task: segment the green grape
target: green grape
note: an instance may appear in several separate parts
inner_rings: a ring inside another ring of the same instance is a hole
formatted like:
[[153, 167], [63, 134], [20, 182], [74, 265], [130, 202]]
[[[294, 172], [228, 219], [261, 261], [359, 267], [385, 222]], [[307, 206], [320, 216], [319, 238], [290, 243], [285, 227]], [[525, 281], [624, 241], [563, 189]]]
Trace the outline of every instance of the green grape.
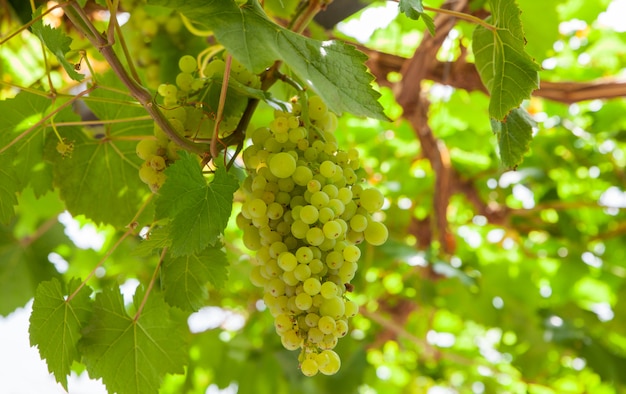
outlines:
[[291, 253], [286, 251], [287, 252], [283, 252], [278, 256], [277, 261], [278, 266], [285, 271], [290, 272], [288, 271], [292, 271], [298, 266], [298, 262], [297, 259], [295, 255]]
[[336, 323], [334, 319], [329, 316], [323, 316], [319, 319], [318, 324], [318, 328], [325, 334], [330, 334], [334, 332], [336, 328]]
[[299, 247], [295, 254], [297, 259], [299, 263], [303, 264], [307, 264], [311, 261], [313, 260], [314, 256], [312, 249], [308, 247]]
[[319, 259], [313, 259], [309, 264], [312, 274], [320, 274], [324, 269], [324, 263]]
[[359, 197], [360, 199], [360, 205], [364, 208], [370, 213], [376, 212], [382, 208], [384, 202], [384, 198], [381, 192], [376, 189], [372, 188], [370, 189], [366, 189], [361, 192]]
[[292, 178], [295, 184], [299, 186], [305, 186], [312, 180], [313, 176], [311, 169], [305, 166], [297, 166], [293, 174], [292, 173]]
[[311, 96], [308, 101], [308, 106], [309, 118], [313, 120], [319, 120], [323, 119], [326, 114], [328, 110], [326, 105], [319, 96]]
[[144, 183], [149, 185], [154, 184], [158, 181], [158, 176], [157, 178], [158, 171], [153, 168], [149, 165], [145, 163], [141, 166], [139, 170], [139, 174], [140, 180]]
[[309, 329], [307, 338], [308, 342], [315, 344], [321, 343], [323, 341], [324, 337], [325, 334], [320, 331], [318, 327], [313, 327]]
[[259, 197], [248, 202], [248, 210], [252, 218], [257, 218], [265, 216], [267, 212], [267, 204], [261, 199]]
[[155, 20], [146, 18], [141, 25], [141, 33], [145, 36], [150, 37], [154, 37], [157, 33], [159, 29], [158, 23]]
[[371, 244], [376, 246], [381, 245], [387, 241], [388, 235], [388, 231], [386, 227], [383, 223], [371, 221], [368, 225], [364, 232], [364, 236], [366, 241]]
[[296, 166], [296, 160], [289, 154], [285, 152], [281, 152], [276, 154], [270, 159], [269, 164], [269, 169], [273, 175], [279, 178], [286, 178], [291, 176], [295, 172]]
[[324, 354], [328, 357], [328, 362], [322, 366], [321, 364], [318, 371], [325, 375], [333, 375], [337, 373], [341, 365], [341, 361], [338, 354], [331, 350], [325, 350], [321, 353]]
[[190, 90], [191, 90], [193, 82], [194, 82], [194, 78], [190, 73], [182, 72], [177, 75], [176, 80], [176, 84], [182, 91], [186, 92]]
[[325, 299], [319, 309], [320, 315], [323, 316], [328, 316], [334, 319], [339, 319], [344, 315], [345, 311], [345, 305], [343, 299], [336, 296], [329, 299]]
[[270, 219], [277, 220], [281, 218], [283, 216], [284, 210], [282, 205], [276, 202], [273, 202], [268, 205], [267, 210], [267, 215]]
[[343, 266], [344, 260], [342, 253], [337, 251], [332, 251], [327, 254], [326, 258], [326, 262], [327, 266], [331, 269], [338, 269]]
[[319, 369], [317, 363], [314, 359], [308, 358], [304, 360], [300, 366], [300, 368], [302, 372], [305, 376], [310, 377], [314, 376], [318, 373]]
[[192, 73], [197, 69], [197, 65], [196, 58], [192, 56], [188, 55], [185, 55], [180, 58], [178, 63], [179, 67], [180, 70], [184, 73]]
[[306, 205], [300, 210], [300, 214], [299, 216], [302, 221], [307, 224], [313, 224], [318, 220], [319, 216], [319, 211], [315, 206], [311, 205]]
[[221, 78], [225, 71], [225, 61], [218, 59], [216, 59], [207, 64], [203, 71], [204, 76], [208, 78], [215, 77]]
[[355, 317], [358, 312], [359, 308], [357, 303], [353, 302], [355, 301], [347, 300], [345, 304], [345, 316], [348, 318]]
[[310, 328], [317, 327], [320, 317], [318, 314], [314, 313], [307, 313], [304, 321], [307, 327]]
[[356, 263], [359, 259], [361, 255], [361, 253], [360, 249], [356, 246], [352, 244], [348, 245], [342, 250], [342, 255], [346, 261], [352, 262]]
[[149, 160], [152, 156], [157, 155], [158, 149], [159, 149], [159, 145], [157, 141], [153, 139], [143, 139], [138, 142], [136, 148], [136, 152], [137, 156], [143, 160]]
[[368, 221], [366, 217], [360, 214], [355, 214], [350, 220], [350, 227], [353, 231], [360, 232], [365, 231], [368, 225]]
[[157, 92], [163, 97], [174, 97], [175, 99], [177, 92], [177, 88], [175, 85], [169, 84], [160, 84], [158, 87]]
[[345, 337], [347, 334], [349, 330], [348, 322], [345, 319], [341, 319], [336, 321], [335, 331], [334, 331], [333, 335], [339, 338]]
[[338, 290], [337, 285], [333, 282], [327, 281], [322, 284], [320, 289], [320, 293], [324, 299], [330, 299], [337, 296], [338, 292]]
[[[321, 288], [321, 285], [320, 280], [314, 277], [310, 277], [305, 280], [303, 284], [303, 291], [311, 296], [314, 296], [320, 292]], [[309, 269], [311, 269], [311, 273], [313, 271], [309, 265]]]
[[150, 159], [146, 161], [154, 170], [158, 171], [162, 171], [165, 169], [166, 165], [165, 160], [164, 158], [160, 156], [155, 155], [150, 158]]
[[286, 314], [279, 314], [275, 319], [275, 327], [278, 333], [283, 333], [289, 330], [293, 329], [293, 324], [292, 320], [290, 316]]
[[336, 174], [337, 170], [336, 171], [336, 166], [332, 161], [328, 160], [327, 160], [323, 162], [322, 162], [319, 168], [320, 172], [320, 174], [327, 178], [331, 178]]
[[325, 237], [329, 239], [337, 239], [343, 233], [343, 229], [339, 222], [330, 220], [323, 225], [323, 232]]
[[253, 284], [254, 285], [258, 287], [264, 287], [267, 282], [267, 278], [266, 280], [261, 274], [261, 266], [257, 266], [252, 269], [252, 270], [250, 274], [250, 279]]
[[317, 191], [312, 194], [310, 199], [310, 203], [314, 206], [318, 208], [322, 208], [326, 206], [330, 200], [330, 199], [327, 194], [321, 191]]
[[307, 311], [310, 307], [311, 309], [312, 303], [313, 303], [312, 298], [309, 294], [305, 293], [301, 293], [296, 296], [296, 298], [295, 302], [297, 307], [302, 311]]
[[299, 280], [301, 282], [303, 282], [311, 276], [311, 270], [309, 266], [305, 264], [298, 264], [298, 266], [293, 270], [295, 278]]
[[324, 240], [325, 237], [323, 232], [321, 228], [313, 227], [308, 230], [306, 234], [306, 241], [310, 244], [308, 245], [317, 246], [321, 245]]

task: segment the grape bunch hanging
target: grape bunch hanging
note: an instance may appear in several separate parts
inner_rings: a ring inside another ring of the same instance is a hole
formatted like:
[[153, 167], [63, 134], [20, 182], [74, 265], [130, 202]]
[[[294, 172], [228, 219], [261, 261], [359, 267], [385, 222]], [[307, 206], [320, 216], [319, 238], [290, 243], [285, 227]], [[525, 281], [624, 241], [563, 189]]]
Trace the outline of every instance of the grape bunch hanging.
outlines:
[[304, 106], [310, 122], [303, 121], [301, 104], [296, 102], [291, 113], [276, 110], [274, 119], [269, 126], [256, 129], [251, 136], [252, 144], [242, 153], [248, 175], [242, 187], [246, 197], [236, 221], [244, 234], [243, 240], [246, 247], [256, 252], [255, 265], [251, 273], [251, 283], [264, 289], [264, 301], [275, 320], [275, 328], [285, 348], [291, 350], [301, 350], [299, 357], [300, 369], [305, 376], [313, 376], [319, 373], [333, 375], [339, 370], [341, 361], [334, 349], [339, 338], [348, 334], [348, 319], [358, 314], [358, 305], [346, 297], [357, 269], [361, 251], [356, 245], [364, 241], [374, 245], [381, 245], [387, 240], [388, 232], [384, 224], [374, 219], [373, 215], [382, 208], [384, 200], [381, 192], [360, 182], [356, 172], [360, 167], [358, 150], [339, 151], [333, 131], [337, 126], [337, 119], [318, 96], [312, 96]]

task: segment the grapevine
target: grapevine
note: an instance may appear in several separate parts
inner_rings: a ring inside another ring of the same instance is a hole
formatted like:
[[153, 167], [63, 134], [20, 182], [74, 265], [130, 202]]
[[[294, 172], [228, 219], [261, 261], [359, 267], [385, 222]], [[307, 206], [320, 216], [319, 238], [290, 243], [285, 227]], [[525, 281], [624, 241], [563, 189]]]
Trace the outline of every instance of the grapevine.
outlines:
[[[348, 334], [348, 320], [357, 314], [358, 305], [348, 297], [351, 281], [355, 276], [361, 251], [357, 245], [364, 241], [374, 245], [382, 245], [388, 237], [386, 226], [373, 218], [385, 202], [382, 195], [376, 188], [368, 188], [359, 181], [359, 155], [356, 149], [345, 151], [339, 149], [333, 133], [337, 125], [337, 119], [318, 96], [313, 96], [305, 103], [294, 102], [292, 112], [275, 111], [274, 119], [269, 126], [256, 129], [251, 136], [252, 144], [242, 153], [248, 175], [242, 187], [246, 197], [236, 221], [244, 233], [244, 244], [256, 253], [255, 266], [250, 274], [252, 283], [264, 290], [264, 301], [275, 320], [275, 328], [287, 350], [300, 350], [300, 369], [305, 376], [315, 376], [318, 372], [332, 376], [339, 370], [341, 361], [334, 349], [338, 340]], [[307, 113], [310, 125], [304, 119], [303, 112]], [[306, 111], [301, 110], [301, 105], [307, 105]]]

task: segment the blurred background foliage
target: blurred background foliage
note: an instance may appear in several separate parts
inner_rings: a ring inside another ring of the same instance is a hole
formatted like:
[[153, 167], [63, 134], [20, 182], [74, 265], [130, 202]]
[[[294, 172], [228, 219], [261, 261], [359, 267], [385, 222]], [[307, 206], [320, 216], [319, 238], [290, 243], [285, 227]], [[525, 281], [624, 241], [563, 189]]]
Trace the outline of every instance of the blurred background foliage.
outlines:
[[[307, 33], [317, 37], [336, 37], [361, 47], [369, 56], [368, 66], [376, 76], [383, 106], [392, 123], [343, 115], [336, 135], [341, 149], [357, 148], [362, 154], [366, 178], [385, 193], [384, 219], [390, 231], [390, 240], [382, 247], [365, 247], [351, 298], [360, 303], [362, 313], [353, 319], [351, 333], [337, 345], [344, 364], [337, 376], [305, 378], [295, 369], [296, 353], [284, 350], [260, 301], [261, 291], [249, 284], [250, 256], [232, 217], [224, 237], [231, 264], [226, 288], [211, 292], [207, 306], [190, 318], [192, 348], [186, 375], [167, 377], [162, 393], [205, 393], [209, 387], [248, 393], [555, 393], [618, 393], [626, 390], [626, 171], [626, 73], [626, 34], [607, 24], [609, 1], [551, 1], [519, 0], [529, 52], [541, 66], [542, 87], [524, 105], [538, 124], [529, 154], [516, 170], [502, 168], [488, 118], [488, 98], [472, 66], [471, 41], [473, 25], [462, 21], [453, 26], [421, 81], [403, 79], [403, 65], [430, 37], [423, 24], [397, 14], [396, 3], [334, 0], [336, 4], [311, 25]], [[69, 220], [56, 191], [39, 194], [31, 186], [18, 196], [16, 220], [0, 229], [0, 314], [5, 315], [29, 302], [39, 281], [55, 276], [84, 278], [121, 234], [111, 227], [96, 227], [80, 216]], [[8, 83], [21, 86], [46, 85], [40, 46], [34, 37], [25, 35], [22, 46], [11, 39], [0, 48], [4, 98], [12, 96]], [[138, 281], [148, 282], [157, 261], [132, 254], [140, 240], [128, 239], [110, 256], [91, 285], [97, 289], [114, 280], [132, 292]], [[171, 45], [166, 35], [157, 35], [151, 52], [160, 62], [160, 82], [175, 77], [167, 62], [187, 53], [197, 54], [200, 38], [191, 35], [184, 45]], [[402, 115], [406, 111], [396, 102], [394, 93], [412, 83], [426, 111], [427, 126], [419, 129]], [[2, 20], [3, 35], [30, 17], [28, 2], [3, 3], [5, 14]], [[280, 21], [287, 19], [299, 2], [294, 0], [265, 0], [265, 10]], [[95, 246], [82, 245], [69, 230], [73, 226], [97, 234]], [[252, 121], [253, 126], [268, 123], [273, 110], [261, 105]], [[464, 10], [485, 18], [484, 1], [469, 1]], [[433, 139], [440, 162], [433, 162], [433, 151], [425, 150], [424, 137]], [[50, 75], [58, 85], [67, 84], [60, 69]], [[280, 84], [272, 92], [283, 100], [290, 94]], [[362, 33], [390, 15], [388, 22], [368, 34]], [[87, 46], [76, 36], [75, 49]], [[435, 0], [425, 5], [437, 7], [443, 3]]]

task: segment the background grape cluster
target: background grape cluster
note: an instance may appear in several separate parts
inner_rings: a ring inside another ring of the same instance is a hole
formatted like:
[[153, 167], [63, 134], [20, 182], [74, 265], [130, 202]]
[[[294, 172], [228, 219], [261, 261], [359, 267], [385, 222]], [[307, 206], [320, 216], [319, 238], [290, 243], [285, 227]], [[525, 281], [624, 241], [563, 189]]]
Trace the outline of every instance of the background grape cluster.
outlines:
[[[192, 141], [209, 141], [213, 134], [216, 120], [217, 100], [225, 71], [225, 63], [221, 57], [214, 57], [200, 72], [196, 58], [186, 54], [178, 60], [179, 72], [176, 77], [176, 84], [159, 84], [157, 91], [162, 100], [160, 108], [176, 133]], [[143, 139], [137, 144], [136, 153], [144, 162], [139, 170], [140, 179], [150, 187], [153, 192], [157, 191], [165, 180], [164, 168], [179, 158], [177, 151], [181, 148], [155, 123], [154, 130], [154, 137]], [[227, 110], [218, 127], [218, 137], [222, 138], [230, 134], [236, 127], [245, 107], [246, 100], [241, 98], [232, 99], [227, 106]], [[247, 71], [238, 62], [232, 61], [231, 75], [234, 80], [247, 86], [259, 86], [259, 77]]]
[[275, 327], [284, 347], [290, 350], [302, 349], [299, 358], [302, 373], [311, 377], [319, 372], [329, 375], [334, 374], [340, 369], [340, 357], [333, 351], [339, 339], [348, 333], [348, 320], [358, 312], [358, 305], [347, 298], [361, 253], [357, 245], [364, 241], [377, 246], [384, 243], [388, 235], [385, 225], [373, 218], [384, 203], [383, 195], [376, 189], [364, 187], [358, 176], [360, 167], [358, 151], [353, 149], [346, 151], [339, 150], [333, 133], [338, 121], [318, 96], [312, 96], [303, 109], [300, 103], [294, 103], [292, 112], [275, 111], [275, 117], [269, 126], [256, 129], [251, 136], [252, 143], [242, 154], [249, 174], [242, 187], [247, 197], [237, 218], [239, 227], [243, 229], [245, 246], [256, 252], [255, 266], [251, 273], [251, 282], [264, 289], [264, 301], [275, 319]]

